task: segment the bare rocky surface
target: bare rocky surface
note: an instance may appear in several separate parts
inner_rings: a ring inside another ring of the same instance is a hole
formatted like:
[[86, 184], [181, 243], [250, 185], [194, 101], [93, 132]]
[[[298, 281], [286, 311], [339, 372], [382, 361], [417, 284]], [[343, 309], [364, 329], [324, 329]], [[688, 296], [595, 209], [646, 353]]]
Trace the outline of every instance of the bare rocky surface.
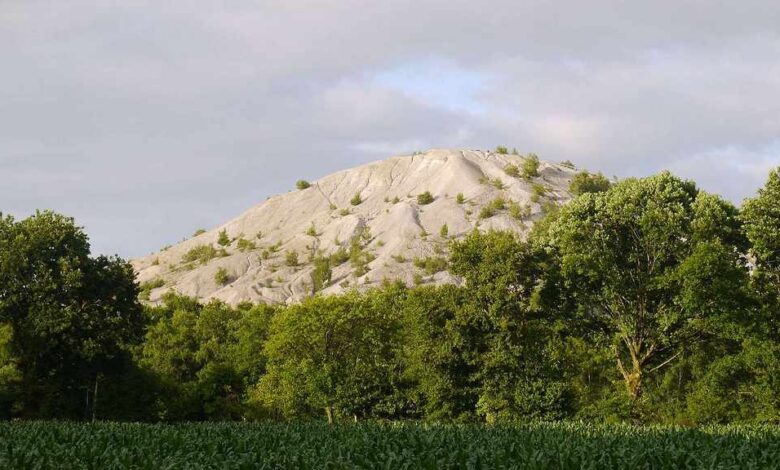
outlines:
[[[204, 300], [215, 298], [234, 304], [244, 301], [275, 303], [293, 303], [313, 293], [312, 274], [314, 256], [329, 257], [335, 253], [352, 254], [352, 260], [331, 259], [332, 280], [321, 292], [338, 293], [348, 289], [377, 286], [385, 279], [402, 281], [408, 284], [459, 282], [439, 266], [447, 254], [448, 242], [475, 230], [501, 229], [514, 231], [523, 236], [552, 204], [563, 204], [571, 198], [567, 190], [576, 170], [565, 164], [541, 162], [538, 176], [528, 179], [507, 174], [508, 165], [521, 166], [526, 157], [489, 151], [436, 149], [414, 155], [398, 156], [338, 172], [311, 182], [308, 188], [271, 197], [228, 222], [154, 254], [131, 261], [140, 282], [157, 286], [148, 292], [148, 301], [156, 303], [167, 290], [172, 290]], [[434, 199], [425, 205], [417, 197], [427, 191]], [[298, 255], [298, 266], [291, 266], [287, 259], [293, 251]], [[215, 279], [218, 271], [228, 275], [224, 286]], [[220, 232], [227, 234], [229, 244], [219, 245]], [[356, 193], [362, 202], [354, 205]], [[493, 201], [504, 200], [503, 208]]]

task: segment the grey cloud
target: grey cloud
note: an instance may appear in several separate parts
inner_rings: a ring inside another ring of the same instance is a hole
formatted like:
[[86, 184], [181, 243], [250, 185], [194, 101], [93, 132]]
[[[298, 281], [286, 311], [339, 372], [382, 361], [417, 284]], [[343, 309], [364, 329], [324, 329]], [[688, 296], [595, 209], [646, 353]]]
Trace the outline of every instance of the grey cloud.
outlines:
[[[297, 178], [313, 178], [352, 165], [426, 147], [492, 147], [502, 143], [555, 160], [567, 159], [609, 174], [647, 174], [666, 168], [701, 181], [703, 186], [738, 201], [762, 183], [766, 169], [777, 164], [780, 133], [780, 33], [780, 6], [768, 0], [732, 4], [697, 1], [622, 2], [462, 1], [347, 1], [187, 2], [129, 1], [113, 4], [83, 0], [32, 0], [0, 3], [0, 174], [0, 210], [24, 216], [39, 208], [52, 208], [73, 215], [91, 233], [96, 251], [136, 256], [177, 240], [201, 226], [214, 226], [275, 193], [288, 190]], [[458, 95], [458, 81], [437, 81], [436, 63], [448, 64], [439, 74], [465, 73], [483, 85], [462, 90], [469, 106], [446, 106], [441, 97]], [[403, 82], [393, 83], [393, 70], [409, 70]], [[437, 85], [455, 87], [436, 95]]]

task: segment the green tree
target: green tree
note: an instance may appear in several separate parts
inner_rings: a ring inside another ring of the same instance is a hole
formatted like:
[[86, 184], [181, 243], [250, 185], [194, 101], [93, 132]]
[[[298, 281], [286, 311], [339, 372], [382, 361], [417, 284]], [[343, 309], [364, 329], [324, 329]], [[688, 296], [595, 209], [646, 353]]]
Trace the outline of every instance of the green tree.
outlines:
[[330, 284], [332, 276], [331, 261], [330, 257], [316, 256], [313, 261], [314, 268], [310, 276], [312, 283], [312, 294], [315, 294]]
[[144, 323], [142, 308], [138, 302], [139, 292], [132, 267], [121, 259], [113, 257], [91, 257], [87, 235], [69, 218], [47, 211], [18, 222], [9, 217], [0, 217], [0, 323], [11, 327], [10, 354], [21, 374], [23, 394], [19, 408], [21, 415], [78, 418], [96, 417], [99, 412], [98, 397], [100, 382], [112, 380], [125, 364], [128, 348], [141, 340]]
[[624, 180], [605, 192], [585, 194], [562, 208], [544, 226], [545, 234], [541, 237], [549, 250], [557, 256], [567, 284], [577, 304], [575, 317], [606, 336], [612, 345], [617, 366], [630, 397], [635, 401], [642, 397], [644, 379], [678, 358], [684, 349], [705, 335], [713, 320], [744, 308], [746, 269], [739, 253], [744, 249], [736, 209], [730, 204], [712, 195], [699, 191], [693, 183], [681, 180], [666, 172], [649, 178]]
[[475, 231], [463, 239], [452, 243], [450, 272], [466, 280], [467, 300], [464, 307], [470, 315], [473, 355], [478, 362], [477, 376], [479, 384], [478, 412], [490, 421], [515, 417], [557, 419], [567, 416], [571, 411], [571, 393], [561, 363], [562, 348], [556, 342], [552, 326], [554, 317], [548, 305], [554, 297], [551, 293], [557, 285], [548, 274], [546, 255], [520, 240], [511, 232], [489, 232], [485, 234]]
[[305, 180], [298, 180], [296, 183], [296, 188], [299, 190], [303, 190], [308, 188], [312, 185], [307, 181]]
[[260, 380], [255, 399], [286, 416], [297, 416], [309, 414], [315, 410], [322, 410], [331, 424], [338, 416], [363, 416], [385, 395], [384, 390], [393, 383], [391, 378], [398, 362], [394, 359], [400, 322], [393, 302], [373, 302], [371, 296], [376, 293], [362, 294], [352, 292], [341, 296], [311, 297], [278, 313], [274, 318], [265, 351], [268, 359], [268, 373]]
[[761, 297], [763, 307], [761, 312], [762, 316], [761, 322], [764, 335], [774, 341], [780, 341], [780, 169], [775, 169], [770, 172], [768, 180], [764, 187], [760, 189], [756, 197], [746, 200], [743, 205], [741, 217], [744, 222], [744, 231], [750, 243], [750, 251], [755, 261], [755, 268], [752, 279], [756, 291]]

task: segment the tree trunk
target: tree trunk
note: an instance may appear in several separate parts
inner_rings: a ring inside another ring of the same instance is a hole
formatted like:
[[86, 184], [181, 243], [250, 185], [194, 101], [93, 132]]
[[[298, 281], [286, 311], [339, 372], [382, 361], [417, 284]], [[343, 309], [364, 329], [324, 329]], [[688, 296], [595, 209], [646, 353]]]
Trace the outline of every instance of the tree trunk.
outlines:
[[333, 424], [333, 414], [332, 407], [329, 403], [325, 408], [326, 416], [327, 416], [328, 424], [331, 425]]
[[97, 404], [98, 392], [99, 374], [96, 374], [95, 379], [94, 386], [94, 390], [92, 404], [92, 421], [94, 422], [96, 419], [96, 408]]

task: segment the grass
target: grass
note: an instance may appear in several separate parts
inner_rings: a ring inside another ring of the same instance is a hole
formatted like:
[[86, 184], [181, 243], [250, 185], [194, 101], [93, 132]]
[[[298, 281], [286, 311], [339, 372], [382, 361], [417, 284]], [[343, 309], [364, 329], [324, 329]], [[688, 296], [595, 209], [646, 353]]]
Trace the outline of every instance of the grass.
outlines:
[[328, 425], [318, 422], [280, 423], [220, 423], [158, 424], [42, 422], [1, 422], [0, 427], [0, 467], [20, 469], [35, 468], [286, 468], [293, 469], [328, 468], [524, 468], [543, 469], [596, 468], [713, 469], [774, 468], [780, 459], [780, 428], [769, 426], [718, 426], [698, 428], [666, 427], [635, 427], [627, 425], [593, 425], [573, 423], [542, 423], [507, 425], [430, 425], [411, 423], [384, 424], [370, 423]]

